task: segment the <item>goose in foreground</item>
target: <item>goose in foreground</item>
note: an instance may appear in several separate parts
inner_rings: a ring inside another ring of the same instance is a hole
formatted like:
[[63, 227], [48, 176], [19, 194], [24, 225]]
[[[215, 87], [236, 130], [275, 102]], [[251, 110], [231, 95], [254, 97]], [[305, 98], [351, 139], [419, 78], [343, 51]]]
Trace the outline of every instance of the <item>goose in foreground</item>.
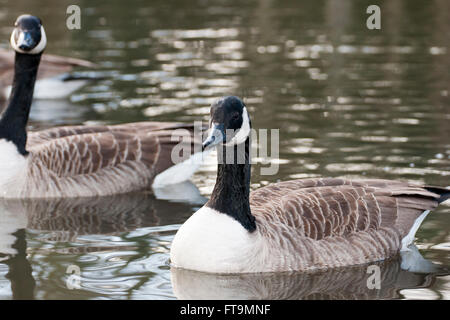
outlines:
[[[211, 105], [210, 134], [203, 144], [204, 148], [218, 146], [218, 153], [224, 159], [232, 152], [231, 163], [219, 163], [216, 183], [209, 201], [180, 227], [172, 243], [170, 257], [173, 267], [213, 273], [237, 273], [307, 271], [362, 264], [386, 259], [397, 255], [400, 250], [408, 250], [408, 246], [413, 242], [415, 233], [426, 215], [440, 203], [450, 197], [450, 190], [444, 188], [415, 185], [404, 182], [384, 180], [353, 180], [330, 178], [295, 180], [272, 184], [250, 192], [250, 159], [249, 155], [251, 124], [245, 104], [238, 97], [224, 97]], [[242, 159], [242, 149], [246, 161], [236, 161]]]
[[[27, 134], [26, 129], [36, 77], [41, 56], [46, 44], [43, 27], [39, 18], [25, 14], [17, 19], [16, 26], [10, 43], [16, 52], [13, 88], [8, 106], [0, 120], [0, 197], [11, 198], [85, 197], [110, 195], [181, 182], [189, 178], [200, 164], [201, 154], [201, 141], [196, 143], [195, 126], [180, 123], [142, 122], [108, 126], [104, 125], [59, 127]], [[180, 146], [179, 161], [172, 160], [172, 152], [176, 146]], [[197, 154], [192, 153], [200, 148]], [[174, 136], [180, 140], [175, 142]]]
[[[39, 70], [37, 75], [37, 79], [34, 97], [36, 99], [58, 99], [66, 97], [86, 84], [89, 78], [84, 76], [79, 76], [69, 73], [76, 68], [94, 68], [97, 66], [89, 61], [73, 58], [46, 54], [42, 56]], [[14, 51], [2, 49], [0, 49], [0, 103], [6, 101], [11, 91], [11, 84], [14, 74], [14, 66], [15, 56]], [[46, 37], [43, 32], [43, 37]]]

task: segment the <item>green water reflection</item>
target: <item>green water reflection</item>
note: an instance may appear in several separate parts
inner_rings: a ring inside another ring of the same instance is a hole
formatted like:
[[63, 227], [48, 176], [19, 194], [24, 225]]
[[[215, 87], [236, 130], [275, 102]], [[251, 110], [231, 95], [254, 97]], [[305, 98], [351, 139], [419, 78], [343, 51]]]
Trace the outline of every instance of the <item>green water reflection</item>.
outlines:
[[[65, 101], [35, 101], [32, 110], [30, 128], [44, 128], [62, 124], [115, 123], [146, 120], [181, 121], [207, 120], [209, 111], [208, 106], [218, 95], [235, 94], [244, 98], [250, 110], [254, 128], [280, 128], [280, 157], [278, 174], [271, 176], [260, 175], [259, 164], [254, 166], [252, 181], [254, 188], [272, 182], [297, 178], [323, 176], [365, 177], [399, 179], [445, 186], [449, 185], [450, 168], [449, 37], [449, 2], [445, 0], [425, 1], [335, 1], [331, 0], [297, 1], [254, 0], [250, 1], [156, 1], [132, 0], [126, 1], [21, 1], [0, 0], [0, 47], [7, 48], [12, 23], [19, 14], [27, 12], [40, 16], [44, 22], [49, 42], [47, 52], [92, 60], [100, 65], [95, 71], [103, 79], [90, 83]], [[157, 200], [148, 193], [103, 200], [76, 202], [1, 204], [0, 247], [6, 255], [0, 264], [0, 298], [70, 299], [75, 298], [160, 299], [175, 298], [170, 270], [167, 264], [170, 242], [179, 226], [201, 205]], [[362, 279], [361, 270], [328, 275], [321, 278], [289, 277], [274, 281], [285, 285], [276, 291], [283, 298], [403, 298], [450, 299], [450, 277], [445, 275], [417, 275], [400, 271], [394, 262], [385, 268], [387, 288], [379, 295], [353, 288], [354, 296], [334, 295], [346, 282], [336, 280], [354, 276]], [[418, 246], [424, 256], [439, 264], [450, 266], [450, 210], [447, 204], [427, 218], [418, 234]], [[215, 179], [215, 166], [207, 163], [192, 180], [204, 197], [209, 196]], [[365, 26], [367, 5], [378, 3], [382, 9], [382, 30], [368, 30]], [[70, 31], [65, 27], [66, 9], [71, 3], [82, 7], [82, 29]], [[81, 266], [81, 290], [67, 290], [67, 267], [73, 264]], [[324, 283], [336, 278], [335, 287], [317, 286], [316, 296], [305, 289], [304, 295], [289, 294], [300, 283]], [[246, 279], [247, 287], [258, 292], [253, 280]]]

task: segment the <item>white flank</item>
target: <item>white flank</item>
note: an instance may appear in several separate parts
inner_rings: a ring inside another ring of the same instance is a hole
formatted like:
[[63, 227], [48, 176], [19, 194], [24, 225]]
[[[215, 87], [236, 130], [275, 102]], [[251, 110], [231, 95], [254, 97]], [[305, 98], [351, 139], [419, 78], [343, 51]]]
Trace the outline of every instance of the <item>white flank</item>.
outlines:
[[410, 245], [407, 251], [400, 251], [401, 259], [401, 269], [406, 270], [410, 272], [421, 273], [429, 273], [436, 272], [440, 270], [440, 266], [433, 263], [422, 256], [415, 245]]
[[207, 199], [201, 195], [199, 189], [190, 181], [185, 181], [180, 183], [171, 185], [163, 186], [157, 187], [159, 188], [154, 188], [154, 194], [157, 199], [174, 201], [199, 205], [202, 205], [207, 202]]
[[[33, 99], [39, 99], [43, 100], [54, 99], [62, 99], [67, 97], [85, 85], [89, 81], [85, 80], [79, 80], [63, 81], [61, 76], [49, 78], [39, 80], [36, 82], [33, 97]], [[4, 89], [4, 95], [8, 98], [10, 94], [13, 86], [9, 86]]]
[[261, 254], [261, 250], [259, 250], [259, 235], [257, 232], [251, 233], [246, 230], [238, 221], [227, 215], [205, 206], [204, 206], [190, 217], [179, 229], [172, 243], [170, 255], [171, 262], [174, 267], [205, 272], [216, 273], [231, 273], [248, 272], [252, 270], [262, 262], [257, 259]]
[[407, 251], [411, 250], [407, 247], [414, 242], [415, 235], [416, 233], [423, 221], [430, 212], [430, 210], [426, 210], [416, 219], [410, 231], [402, 240], [402, 246], [401, 251]]
[[198, 152], [193, 155], [188, 159], [169, 168], [157, 175], [154, 179], [152, 186], [154, 188], [160, 188], [164, 187], [168, 185], [175, 184], [188, 180], [192, 176], [202, 163], [204, 153]]
[[18, 195], [24, 186], [27, 169], [27, 158], [19, 153], [15, 144], [9, 141], [0, 138], [0, 197], [13, 197]]

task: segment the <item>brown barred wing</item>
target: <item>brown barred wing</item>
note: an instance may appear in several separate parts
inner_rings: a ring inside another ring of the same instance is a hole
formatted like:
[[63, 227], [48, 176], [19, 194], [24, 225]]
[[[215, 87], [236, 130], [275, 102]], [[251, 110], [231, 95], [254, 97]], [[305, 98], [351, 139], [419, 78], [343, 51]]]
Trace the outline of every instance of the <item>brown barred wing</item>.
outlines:
[[309, 179], [288, 181], [267, 186], [257, 190], [251, 194], [251, 208], [261, 229], [271, 234], [278, 232], [318, 240], [330, 237], [343, 237], [363, 231], [378, 230], [382, 228], [395, 228], [404, 236], [408, 233], [417, 218], [426, 210], [434, 209], [438, 203], [439, 195], [419, 186], [397, 181], [379, 180], [357, 180], [335, 179]]
[[133, 135], [117, 132], [102, 132], [97, 133], [74, 135], [52, 140], [46, 143], [39, 144], [29, 149], [31, 157], [26, 194], [30, 197], [62, 197], [101, 196], [119, 193], [124, 193], [149, 187], [155, 174], [155, 164], [159, 156], [160, 149], [158, 138], [149, 134], [141, 135]]
[[180, 162], [188, 157], [201, 146], [201, 138], [193, 135], [194, 129], [193, 125], [142, 123], [115, 126], [90, 126], [64, 127], [47, 130], [37, 133], [27, 146], [30, 156], [27, 189], [24, 193], [29, 197], [67, 197], [107, 195], [128, 192], [143, 189], [150, 187], [155, 176], [176, 163], [172, 158], [172, 153], [177, 145], [181, 149]]
[[108, 167], [113, 167], [128, 162], [143, 162], [149, 169], [153, 168], [159, 153], [158, 141], [157, 137], [148, 134], [138, 135], [131, 135], [126, 133], [114, 132], [97, 132], [95, 133], [89, 133], [73, 135], [51, 140], [47, 143], [39, 144], [35, 147], [30, 149], [33, 155], [35, 161], [40, 162], [42, 166], [55, 174], [59, 177], [89, 174], [93, 173]]

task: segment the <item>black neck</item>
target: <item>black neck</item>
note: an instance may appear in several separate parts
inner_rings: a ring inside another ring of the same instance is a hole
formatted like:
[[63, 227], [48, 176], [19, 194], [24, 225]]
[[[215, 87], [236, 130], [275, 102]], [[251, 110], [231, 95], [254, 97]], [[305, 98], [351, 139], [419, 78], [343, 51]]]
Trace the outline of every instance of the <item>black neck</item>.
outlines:
[[41, 53], [36, 55], [16, 53], [15, 62], [15, 71], [11, 94], [9, 99], [8, 106], [4, 112], [0, 121], [0, 139], [5, 139], [14, 143], [17, 147], [19, 152], [23, 155], [27, 154], [26, 148], [27, 135], [26, 128], [33, 96], [34, 87], [41, 57]]
[[[250, 187], [251, 167], [249, 153], [250, 140], [248, 137], [244, 145], [237, 145], [229, 147], [218, 148], [218, 170], [216, 182], [212, 195], [206, 206], [228, 215], [240, 222], [250, 233], [256, 229], [255, 218], [251, 213], [249, 199]], [[226, 154], [231, 152], [234, 155], [232, 164], [226, 161]]]

